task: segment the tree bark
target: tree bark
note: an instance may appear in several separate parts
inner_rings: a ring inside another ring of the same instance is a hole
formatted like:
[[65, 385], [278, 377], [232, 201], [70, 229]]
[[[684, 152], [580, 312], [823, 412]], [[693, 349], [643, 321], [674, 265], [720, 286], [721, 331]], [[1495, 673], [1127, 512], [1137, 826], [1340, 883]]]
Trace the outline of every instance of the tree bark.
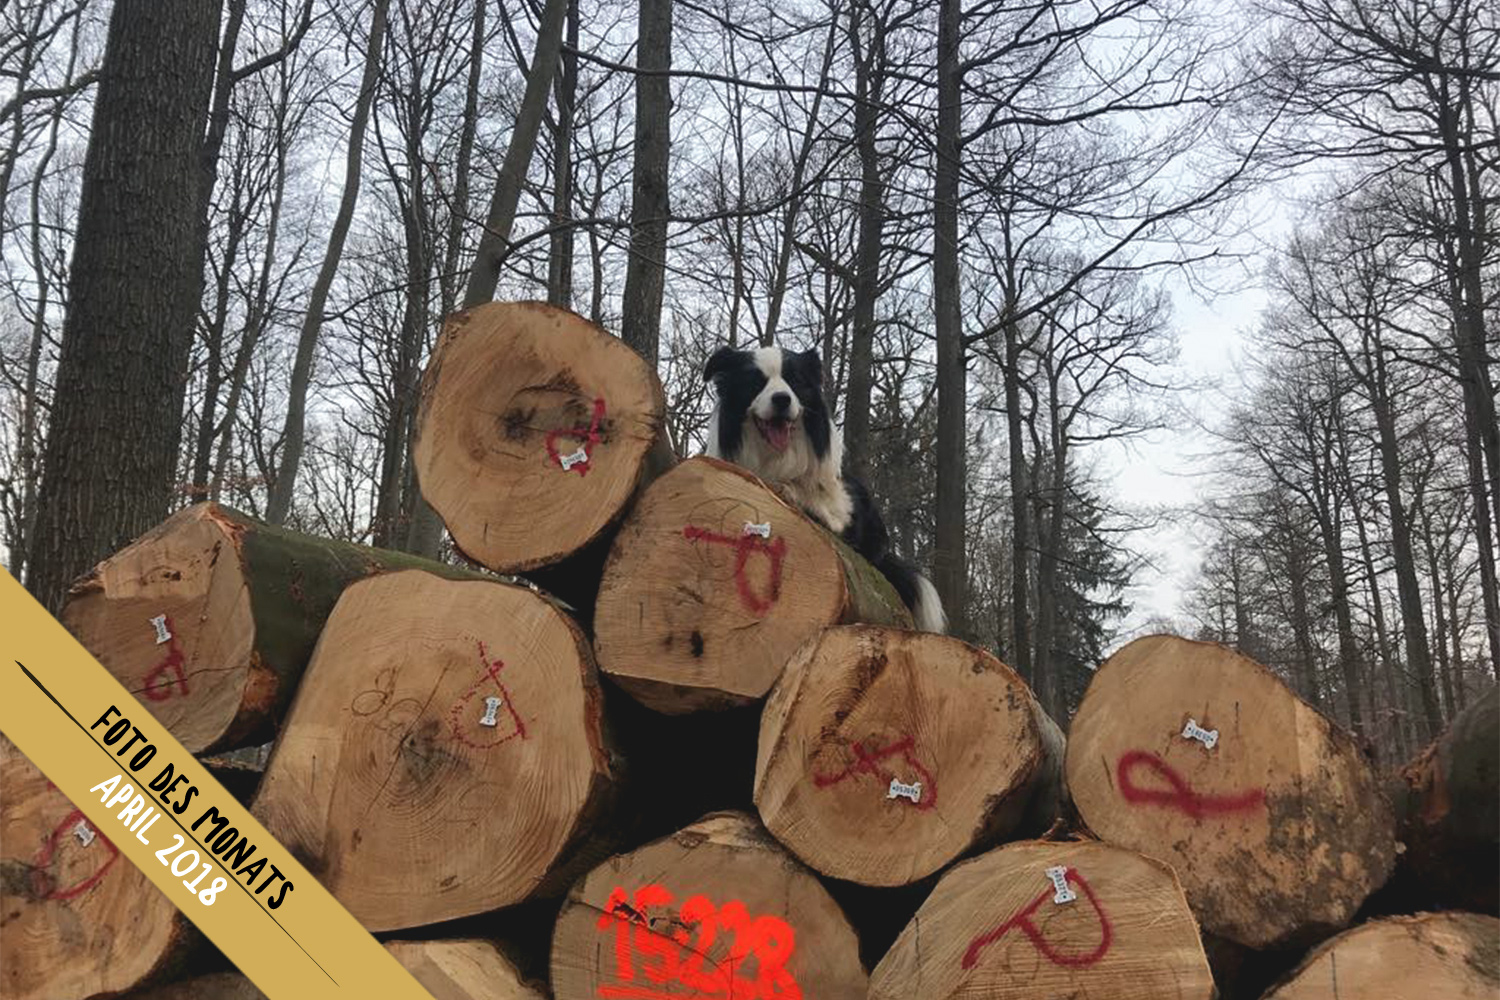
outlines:
[[219, 5], [198, 0], [120, 0], [112, 12], [81, 191], [69, 296], [44, 459], [28, 585], [44, 606], [56, 612], [73, 577], [160, 519], [169, 508], [176, 476], [190, 348], [197, 314], [202, 264], [197, 211], [198, 160], [207, 115], [219, 23]]
[[1400, 860], [1399, 879], [1402, 899], [1417, 908], [1460, 908], [1494, 912], [1500, 899], [1500, 871], [1495, 846], [1500, 837], [1500, 745], [1495, 736], [1500, 727], [1500, 690], [1493, 686], [1454, 720], [1448, 730], [1402, 769], [1393, 787], [1399, 838], [1407, 847]]
[[961, 168], [961, 69], [960, 58], [961, 0], [944, 0], [939, 4], [937, 58], [938, 121], [934, 192], [933, 297], [937, 363], [937, 472], [934, 583], [950, 620], [953, 634], [962, 636], [967, 632], [966, 517], [967, 440], [966, 429], [966, 369], [961, 308], [959, 226], [959, 184]]
[[659, 357], [661, 311], [664, 292], [670, 199], [669, 180], [671, 124], [671, 61], [673, 0], [641, 0], [638, 8], [637, 73], [635, 80], [635, 135], [630, 243], [622, 305], [621, 337], [653, 366]]
[[361, 87], [354, 110], [347, 147], [343, 191], [319, 272], [313, 284], [299, 334], [290, 382], [287, 413], [281, 439], [281, 458], [269, 490], [266, 518], [272, 525], [282, 525], [288, 516], [304, 447], [307, 397], [310, 389], [313, 357], [323, 324], [327, 301], [340, 263], [358, 199], [361, 180], [365, 134], [378, 82], [390, 0], [374, 0], [371, 24], [367, 40]]

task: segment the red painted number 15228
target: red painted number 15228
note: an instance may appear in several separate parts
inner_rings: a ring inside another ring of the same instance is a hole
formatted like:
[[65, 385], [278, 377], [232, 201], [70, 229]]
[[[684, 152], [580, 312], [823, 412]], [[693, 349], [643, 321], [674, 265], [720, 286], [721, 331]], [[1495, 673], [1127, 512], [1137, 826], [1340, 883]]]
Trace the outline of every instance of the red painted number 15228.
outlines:
[[[752, 919], [743, 903], [736, 900], [717, 906], [702, 894], [690, 897], [678, 908], [671, 933], [656, 932], [649, 924], [648, 909], [672, 906], [674, 895], [660, 884], [640, 886], [631, 896], [621, 887], [614, 888], [598, 925], [600, 930], [613, 930], [615, 936], [616, 982], [600, 985], [598, 995], [605, 1000], [802, 1000], [802, 991], [785, 965], [795, 951], [795, 931], [784, 920], [766, 914]], [[720, 935], [727, 935], [731, 944], [722, 960], [708, 958]], [[746, 967], [753, 957], [756, 971], [752, 979]]]

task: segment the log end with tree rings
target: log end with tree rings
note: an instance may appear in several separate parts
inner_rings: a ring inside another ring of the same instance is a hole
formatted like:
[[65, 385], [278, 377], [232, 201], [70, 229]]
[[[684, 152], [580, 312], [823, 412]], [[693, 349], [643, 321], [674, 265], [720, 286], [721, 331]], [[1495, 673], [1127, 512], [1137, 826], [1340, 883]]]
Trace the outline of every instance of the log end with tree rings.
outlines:
[[491, 303], [452, 315], [424, 375], [413, 456], [422, 495], [442, 518], [457, 548], [473, 561], [500, 572], [521, 572], [557, 563], [597, 539], [618, 520], [654, 460], [653, 453], [663, 438], [665, 399], [657, 374], [624, 343], [573, 313], [538, 302]]
[[[236, 517], [213, 504], [203, 504], [183, 510], [102, 563], [73, 586], [60, 617], [64, 625], [190, 752], [199, 753], [231, 741], [269, 714], [278, 695], [278, 678], [256, 653], [257, 631], [240, 543], [242, 534]], [[299, 658], [303, 666], [312, 646], [310, 636]]]
[[750, 704], [764, 697], [797, 647], [824, 627], [852, 620], [910, 626], [910, 616], [884, 577], [743, 468], [701, 456], [682, 463], [652, 483], [641, 495], [614, 541], [595, 607], [594, 626], [600, 669], [639, 700], [660, 712], [677, 713]]
[[1353, 738], [1301, 700], [1268, 668], [1224, 646], [1158, 634], [1136, 640], [1115, 653], [1097, 671], [1071, 725], [1066, 761], [1067, 786], [1087, 828], [1107, 841], [1161, 858], [1173, 866], [1204, 929], [1249, 948], [1291, 946], [1346, 924], [1366, 898], [1390, 877], [1395, 853], [1392, 811], [1371, 765]]
[[872, 974], [870, 1000], [938, 1000], [979, 997], [989, 1000], [1032, 1000], [1056, 997], [1107, 997], [1111, 1000], [1211, 1000], [1215, 987], [1196, 924], [1180, 885], [1169, 866], [1137, 853], [1095, 841], [1058, 842], [1026, 841], [1005, 845], [948, 870]]
[[0, 736], [0, 995], [9, 1000], [75, 1000], [127, 991], [173, 964], [190, 941], [186, 920], [164, 893], [99, 830], [8, 740]]
[[1375, 920], [1341, 933], [1312, 951], [1282, 985], [1266, 994], [1264, 1000], [1344, 1000], [1366, 998], [1385, 1000], [1491, 1000], [1500, 995], [1500, 918], [1464, 912], [1444, 912]]
[[711, 815], [676, 833], [598, 866], [574, 887], [563, 906], [553, 935], [551, 967], [554, 1000], [668, 1000], [675, 997], [732, 997], [738, 1000], [786, 1000], [797, 997], [821, 1000], [864, 1000], [869, 982], [859, 959], [857, 938], [842, 910], [810, 871], [787, 854], [752, 818], [736, 812]]
[[1061, 738], [1019, 676], [989, 654], [953, 637], [857, 624], [826, 629], [792, 655], [762, 714], [754, 801], [767, 828], [802, 861], [826, 876], [872, 886], [902, 886], [931, 874], [983, 841], [1001, 837], [1015, 829], [1043, 785], [1056, 785], [1062, 758]]
[[580, 629], [551, 603], [526, 588], [490, 581], [444, 579], [421, 570], [379, 575], [348, 588], [330, 617], [253, 803], [256, 816], [369, 930], [378, 931], [418, 926], [506, 906], [530, 897], [579, 842], [612, 790], [614, 761], [603, 740], [602, 701], [589, 648]]

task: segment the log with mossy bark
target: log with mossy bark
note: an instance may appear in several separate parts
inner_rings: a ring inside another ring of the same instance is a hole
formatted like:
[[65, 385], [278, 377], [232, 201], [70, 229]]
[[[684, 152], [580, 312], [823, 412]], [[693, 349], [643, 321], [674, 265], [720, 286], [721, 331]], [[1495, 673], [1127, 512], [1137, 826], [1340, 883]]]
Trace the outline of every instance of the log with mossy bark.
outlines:
[[1399, 896], [1424, 908], [1459, 908], [1494, 914], [1500, 901], [1500, 688], [1492, 687], [1456, 716], [1442, 736], [1402, 769], [1392, 788], [1398, 819], [1398, 838], [1405, 846], [1398, 865]]
[[96, 829], [10, 741], [0, 736], [0, 995], [7, 1000], [75, 1000], [124, 992], [168, 971], [185, 955], [194, 937], [178, 908], [110, 840], [104, 831]]
[[842, 542], [804, 515], [743, 468], [701, 456], [682, 463], [646, 488], [616, 537], [603, 575], [594, 617], [595, 641], [601, 670], [643, 703], [666, 714], [747, 705], [765, 697], [791, 655], [803, 642], [829, 625], [852, 622], [911, 627], [911, 616], [886, 578]]
[[405, 554], [316, 537], [274, 527], [215, 503], [187, 507], [101, 564], [74, 585], [60, 617], [66, 627], [190, 752], [201, 753], [247, 745], [268, 737], [283, 714], [329, 613], [347, 585], [392, 569], [421, 568], [440, 575], [478, 578], [474, 572]]
[[1391, 873], [1395, 852], [1392, 811], [1371, 764], [1353, 737], [1301, 700], [1268, 668], [1224, 646], [1157, 634], [1136, 640], [1113, 654], [1096, 672], [1070, 728], [1066, 762], [1067, 785], [1082, 821], [1101, 839], [1163, 859], [1174, 868], [1204, 929], [1247, 947], [1260, 949], [1301, 945], [1346, 925], [1365, 900]]
[[937, 872], [962, 854], [1005, 837], [1027, 822], [1039, 834], [1056, 818], [1064, 740], [1019, 676], [991, 655], [954, 637], [865, 625], [831, 627], [808, 641], [790, 660], [766, 704], [760, 730], [754, 803], [768, 829], [807, 865], [830, 877], [872, 886], [902, 886]]
[[254, 799], [252, 812], [368, 930], [387, 931], [435, 923], [514, 904], [551, 888], [564, 891], [570, 871], [587, 869], [589, 847], [615, 797], [617, 762], [608, 743], [591, 651], [580, 628], [554, 604], [529, 589], [492, 580], [454, 580], [417, 570], [383, 574], [348, 587], [328, 621]]
[[664, 424], [665, 397], [655, 371], [623, 342], [572, 312], [539, 302], [490, 303], [450, 316], [423, 378], [413, 457], [421, 493], [443, 520], [457, 548], [471, 560], [500, 572], [529, 572], [558, 563], [600, 541], [619, 520], [640, 484], [673, 460]]

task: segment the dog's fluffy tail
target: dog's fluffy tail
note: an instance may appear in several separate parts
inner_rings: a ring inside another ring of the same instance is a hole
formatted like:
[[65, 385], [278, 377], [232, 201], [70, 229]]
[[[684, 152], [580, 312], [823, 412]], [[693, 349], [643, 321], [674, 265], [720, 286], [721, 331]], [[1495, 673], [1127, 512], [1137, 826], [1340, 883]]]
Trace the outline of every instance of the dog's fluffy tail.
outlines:
[[946, 633], [948, 620], [940, 598], [933, 584], [914, 568], [888, 552], [877, 564], [877, 568], [887, 577], [902, 600], [912, 612], [917, 628], [924, 632]]

